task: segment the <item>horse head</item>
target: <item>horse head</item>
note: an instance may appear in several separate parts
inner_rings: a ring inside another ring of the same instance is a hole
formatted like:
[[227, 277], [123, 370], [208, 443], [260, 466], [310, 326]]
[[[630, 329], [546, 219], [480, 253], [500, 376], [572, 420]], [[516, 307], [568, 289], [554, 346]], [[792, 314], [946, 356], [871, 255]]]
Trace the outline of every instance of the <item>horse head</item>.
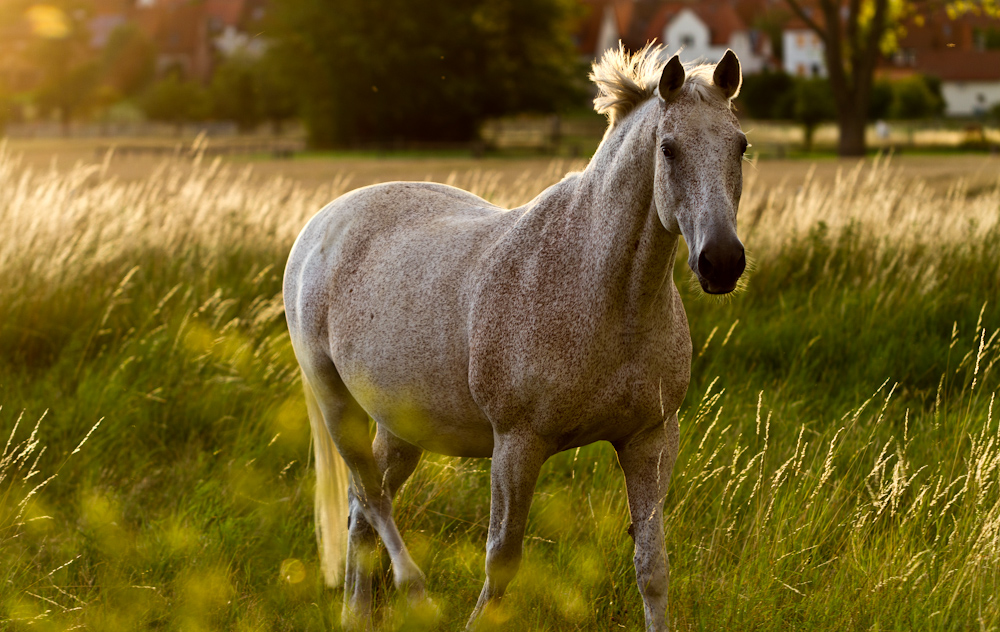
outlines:
[[740, 64], [735, 54], [729, 49], [716, 66], [705, 65], [686, 70], [675, 54], [663, 68], [658, 85], [658, 122], [656, 128], [654, 203], [663, 226], [670, 232], [683, 235], [690, 253], [688, 263], [706, 293], [725, 294], [734, 290], [746, 266], [744, 247], [736, 233], [736, 217], [742, 189], [742, 158], [749, 144], [732, 109], [731, 101], [738, 94], [742, 80]]

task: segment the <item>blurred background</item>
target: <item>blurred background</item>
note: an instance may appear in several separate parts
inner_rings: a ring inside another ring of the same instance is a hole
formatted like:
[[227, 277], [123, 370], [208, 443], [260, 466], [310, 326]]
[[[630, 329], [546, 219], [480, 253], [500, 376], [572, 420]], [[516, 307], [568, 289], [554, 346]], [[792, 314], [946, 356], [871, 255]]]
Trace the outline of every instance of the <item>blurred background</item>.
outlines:
[[685, 61], [716, 61], [728, 47], [738, 53], [746, 79], [737, 106], [759, 155], [782, 157], [814, 152], [861, 155], [871, 148], [997, 150], [1000, 113], [1000, 23], [993, 3], [914, 3], [880, 0], [849, 6], [822, 0], [717, 0], [674, 2], [655, 0], [442, 0], [417, 3], [395, 0], [3, 0], [0, 4], [0, 131], [11, 139], [73, 138], [91, 141], [67, 146], [99, 151], [111, 141], [123, 150], [142, 153], [169, 150], [172, 139], [205, 135], [219, 152], [289, 154], [306, 150], [437, 151], [482, 154], [512, 152], [587, 157], [596, 147], [605, 125], [590, 107], [589, 65], [619, 43], [634, 51], [649, 42], [663, 43]]

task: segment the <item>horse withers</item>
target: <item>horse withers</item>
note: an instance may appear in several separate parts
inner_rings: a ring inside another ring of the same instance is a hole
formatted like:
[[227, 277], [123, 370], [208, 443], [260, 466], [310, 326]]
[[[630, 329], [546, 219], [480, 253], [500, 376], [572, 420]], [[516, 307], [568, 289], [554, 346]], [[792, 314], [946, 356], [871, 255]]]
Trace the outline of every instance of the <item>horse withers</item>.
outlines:
[[[522, 207], [507, 211], [463, 190], [432, 183], [388, 183], [355, 190], [330, 203], [307, 224], [292, 249], [284, 276], [284, 300], [291, 339], [302, 373], [314, 441], [317, 479], [316, 516], [324, 574], [329, 585], [345, 584], [343, 615], [346, 625], [371, 626], [373, 550], [380, 536], [391, 559], [395, 584], [417, 603], [426, 600], [425, 578], [409, 554], [392, 517], [392, 498], [416, 467], [423, 450], [454, 456], [491, 457], [491, 501], [484, 586], [469, 622], [471, 628], [502, 595], [518, 569], [528, 511], [541, 465], [554, 453], [602, 440], [612, 442], [624, 473], [635, 548], [634, 562], [648, 630], [667, 630], [668, 567], [661, 511], [679, 446], [678, 410], [690, 381], [691, 343], [686, 314], [671, 275], [681, 235], [690, 249], [689, 264], [705, 293], [731, 293], [745, 269], [744, 249], [736, 234], [736, 215], [742, 188], [742, 157], [748, 144], [730, 105], [742, 82], [738, 58], [729, 50], [718, 64], [685, 68], [675, 55], [664, 64], [662, 48], [648, 47], [634, 55], [611, 50], [590, 75], [600, 89], [594, 106], [609, 118], [609, 128], [585, 171], [571, 174]], [[374, 440], [370, 437], [369, 416], [377, 423]]]

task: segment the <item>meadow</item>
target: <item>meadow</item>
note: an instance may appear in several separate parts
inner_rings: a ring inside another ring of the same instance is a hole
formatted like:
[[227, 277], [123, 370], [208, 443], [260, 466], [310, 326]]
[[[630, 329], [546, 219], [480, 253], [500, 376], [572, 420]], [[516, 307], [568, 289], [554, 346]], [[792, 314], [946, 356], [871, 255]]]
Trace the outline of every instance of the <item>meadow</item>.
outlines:
[[[162, 162], [143, 178], [116, 176], [109, 160], [61, 170], [33, 167], [0, 149], [0, 490], [0, 630], [339, 630], [340, 592], [322, 586], [312, 525], [313, 487], [308, 422], [282, 312], [280, 278], [291, 243], [310, 215], [356, 183], [349, 166], [315, 184], [260, 173], [249, 166], [205, 160]], [[675, 630], [1000, 630], [1000, 366], [1000, 179], [973, 186], [960, 177], [934, 187], [885, 158], [861, 163], [835, 163], [826, 179], [806, 173], [776, 183], [748, 167], [739, 230], [753, 258], [747, 290], [724, 302], [700, 296], [683, 264], [675, 272], [688, 311], [695, 351], [691, 388], [680, 412], [682, 444], [664, 514], [671, 565], [670, 616]], [[639, 630], [643, 611], [634, 578], [623, 480], [611, 446], [598, 444], [556, 455], [542, 470], [527, 530], [524, 563], [497, 618], [499, 630]], [[385, 556], [375, 589], [381, 630], [461, 630], [482, 586], [489, 499], [489, 461], [427, 455], [397, 501], [396, 519], [441, 611], [437, 617], [406, 619], [398, 607]], [[524, 202], [578, 163], [551, 162], [498, 171], [477, 168], [460, 172], [450, 180], [505, 206]]]

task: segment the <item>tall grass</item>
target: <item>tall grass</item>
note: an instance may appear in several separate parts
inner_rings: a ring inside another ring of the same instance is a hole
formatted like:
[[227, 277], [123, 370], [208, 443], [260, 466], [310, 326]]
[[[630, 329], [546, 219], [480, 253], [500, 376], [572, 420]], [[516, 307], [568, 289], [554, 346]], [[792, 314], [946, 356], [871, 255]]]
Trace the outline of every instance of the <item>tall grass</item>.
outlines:
[[[34, 173], [0, 150], [0, 426], [11, 439], [0, 474], [0, 570], [0, 627], [8, 629], [191, 629], [336, 630], [340, 594], [323, 588], [313, 539], [308, 425], [281, 310], [280, 273], [292, 241], [310, 214], [351, 186], [348, 173], [315, 190], [202, 161], [167, 163], [141, 183], [118, 182], [97, 165]], [[756, 266], [747, 291], [724, 304], [696, 295], [678, 267], [695, 345], [692, 387], [681, 413], [682, 443], [665, 517], [672, 564], [671, 618], [681, 630], [1000, 629], [1000, 425], [997, 392], [1000, 188], [969, 192], [960, 181], [945, 195], [934, 195], [886, 161], [846, 169], [834, 184], [809, 180], [768, 191], [749, 178], [739, 221]], [[500, 614], [509, 629], [640, 629], [643, 613], [634, 581], [623, 482], [611, 447], [600, 444], [557, 455], [543, 469], [528, 527], [525, 562]], [[442, 612], [432, 629], [460, 629], [481, 587], [488, 511], [489, 461], [427, 456], [399, 497], [396, 518]], [[528, 173], [508, 190], [488, 171], [455, 178], [452, 182], [508, 206], [528, 200], [571, 165], [555, 163], [548, 173]], [[386, 629], [412, 629], [393, 606], [395, 593], [384, 567], [377, 582], [378, 619]], [[48, 413], [34, 435], [18, 419], [38, 419]], [[103, 417], [83, 449], [79, 440]]]

